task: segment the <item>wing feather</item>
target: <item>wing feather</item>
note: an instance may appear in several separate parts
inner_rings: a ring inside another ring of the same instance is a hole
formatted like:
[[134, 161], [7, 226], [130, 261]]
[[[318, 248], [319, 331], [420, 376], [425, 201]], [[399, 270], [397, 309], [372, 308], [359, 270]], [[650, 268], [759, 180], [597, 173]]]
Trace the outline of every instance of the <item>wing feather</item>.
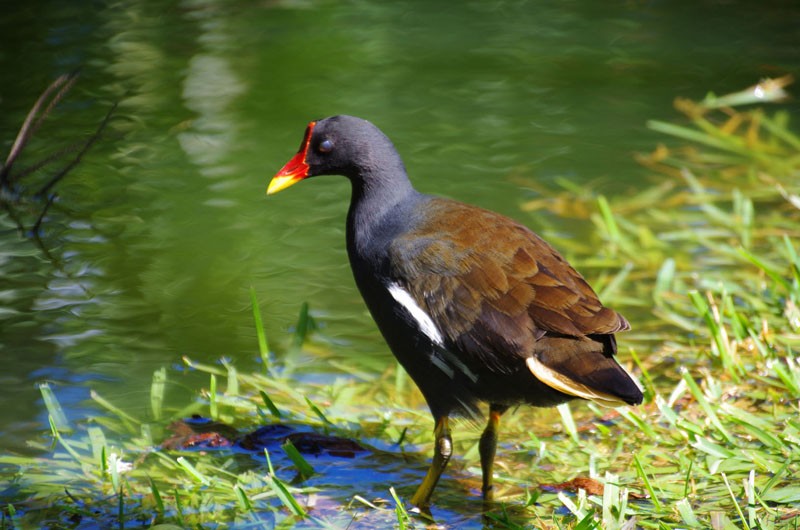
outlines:
[[[391, 274], [411, 295], [443, 333], [446, 341], [465, 356], [464, 362], [474, 366], [478, 364], [505, 373], [520, 360], [535, 354], [535, 343], [546, 333], [581, 339], [594, 334], [609, 334], [629, 328], [628, 323], [621, 315], [603, 306], [596, 294], [583, 278], [556, 250], [527, 228], [499, 214], [445, 199], [433, 199], [427, 203], [425, 218], [412, 230], [394, 241], [390, 250]], [[475, 249], [492, 249], [483, 254]]]

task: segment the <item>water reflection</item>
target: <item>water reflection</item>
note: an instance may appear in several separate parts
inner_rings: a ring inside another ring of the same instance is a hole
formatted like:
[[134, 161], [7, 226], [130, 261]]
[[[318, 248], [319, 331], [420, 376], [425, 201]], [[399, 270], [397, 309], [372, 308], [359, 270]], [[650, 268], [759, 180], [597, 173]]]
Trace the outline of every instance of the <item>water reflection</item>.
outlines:
[[[256, 342], [249, 305], [249, 286], [256, 289], [270, 338], [280, 354], [290, 340], [286, 335], [303, 301], [309, 301], [331, 344], [335, 359], [374, 373], [391, 360], [355, 290], [344, 254], [344, 217], [350, 189], [344, 179], [325, 179], [298, 187], [274, 201], [263, 197], [268, 179], [294, 151], [307, 120], [342, 112], [367, 117], [392, 136], [419, 189], [452, 196], [506, 213], [539, 228], [550, 225], [566, 230], [557, 220], [526, 217], [517, 207], [524, 193], [511, 178], [550, 179], [565, 175], [579, 183], [596, 179], [609, 196], [637, 183], [640, 173], [631, 163], [631, 152], [650, 149], [660, 138], [642, 129], [647, 118], [671, 118], [670, 102], [675, 95], [701, 96], [709, 88], [722, 92], [750, 85], [760, 77], [798, 69], [795, 41], [796, 8], [705, 1], [689, 9], [657, 3], [598, 4], [590, 1], [473, 3], [456, 10], [441, 2], [272, 3], [148, 2], [97, 6], [41, 2], [43, 9], [10, 10], [0, 23], [0, 49], [22, 51], [2, 55], [9, 76], [0, 91], [5, 118], [0, 123], [0, 138], [8, 143], [38, 91], [67, 68], [84, 67], [77, 91], [64, 101], [34, 140], [38, 149], [79, 137], [99, 121], [112, 102], [121, 104], [109, 132], [58, 190], [60, 199], [46, 221], [44, 240], [53, 262], [0, 216], [0, 352], [8, 362], [0, 380], [0, 398], [15, 405], [0, 412], [0, 436], [5, 447], [21, 447], [25, 438], [46, 424], [33, 382], [50, 378], [74, 418], [87, 418], [93, 409], [86, 401], [90, 386], [137, 416], [147, 417], [150, 376], [157, 367], [177, 365], [183, 353], [210, 363], [225, 354], [246, 370], [255, 364]], [[197, 389], [191, 374], [171, 370], [168, 398], [184, 404]]]

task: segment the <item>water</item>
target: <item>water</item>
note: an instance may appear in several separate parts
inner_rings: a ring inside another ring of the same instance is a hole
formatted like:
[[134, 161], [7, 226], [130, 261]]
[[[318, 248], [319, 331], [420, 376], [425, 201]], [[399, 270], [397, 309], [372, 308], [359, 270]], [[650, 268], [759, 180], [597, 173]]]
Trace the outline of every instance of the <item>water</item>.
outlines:
[[[5, 11], [0, 23], [0, 62], [5, 76], [0, 88], [0, 140], [5, 153], [38, 94], [60, 74], [81, 68], [80, 80], [34, 136], [17, 166], [18, 170], [91, 134], [115, 101], [120, 104], [104, 136], [56, 189], [59, 197], [43, 223], [40, 247], [4, 213], [0, 227], [0, 351], [4, 368], [0, 380], [0, 448], [26, 453], [25, 440], [43, 436], [48, 421], [35, 383], [49, 380], [73, 421], [99, 413], [88, 397], [90, 388], [136, 416], [147, 417], [150, 379], [155, 368], [170, 366], [168, 400], [184, 405], [201, 384], [193, 374], [180, 369], [183, 354], [210, 364], [225, 355], [245, 371], [256, 366], [257, 351], [248, 290], [255, 288], [268, 332], [278, 358], [291, 342], [289, 332], [303, 301], [308, 301], [337, 359], [375, 373], [392, 361], [354, 288], [344, 250], [344, 218], [350, 190], [344, 178], [315, 179], [269, 199], [263, 194], [270, 176], [294, 154], [308, 120], [340, 113], [360, 115], [379, 125], [395, 142], [418, 188], [498, 210], [537, 228], [577, 229], [519, 211], [521, 199], [534, 196], [518, 182], [561, 178], [591, 184], [610, 196], [636, 186], [645, 173], [632, 161], [632, 153], [651, 150], [662, 138], [644, 128], [648, 119], [675, 119], [670, 103], [676, 95], [699, 99], [709, 90], [721, 93], [742, 89], [764, 77], [799, 71], [800, 61], [796, 28], [800, 7], [796, 4], [707, 1], [677, 5], [671, 2], [477, 2], [454, 8], [451, 2], [153, 2], [36, 2]], [[55, 164], [19, 182], [28, 196], [58, 169]], [[14, 207], [26, 227], [31, 227], [42, 205], [28, 201]], [[318, 376], [319, 366], [309, 362], [305, 377]], [[797, 116], [800, 106], [792, 101], [784, 106]]]

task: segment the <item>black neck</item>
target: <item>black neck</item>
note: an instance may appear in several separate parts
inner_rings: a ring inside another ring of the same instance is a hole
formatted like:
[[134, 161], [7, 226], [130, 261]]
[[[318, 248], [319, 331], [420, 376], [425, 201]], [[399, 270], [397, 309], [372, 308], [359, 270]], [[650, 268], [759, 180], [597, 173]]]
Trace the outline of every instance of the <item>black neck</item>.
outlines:
[[416, 193], [407, 176], [404, 166], [398, 154], [394, 151], [390, 157], [381, 157], [380, 165], [362, 168], [359, 174], [350, 178], [352, 185], [352, 195], [347, 221], [348, 243], [355, 246], [349, 250], [361, 253], [370, 242], [380, 238], [379, 231], [385, 226], [386, 215], [404, 201]]

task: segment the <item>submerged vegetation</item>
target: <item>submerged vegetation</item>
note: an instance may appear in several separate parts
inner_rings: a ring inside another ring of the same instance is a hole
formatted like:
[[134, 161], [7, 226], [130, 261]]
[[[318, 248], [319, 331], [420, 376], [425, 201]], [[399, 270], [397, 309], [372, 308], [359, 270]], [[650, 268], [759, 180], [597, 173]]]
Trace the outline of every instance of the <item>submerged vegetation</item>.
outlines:
[[[455, 459], [434, 501], [433, 518], [449, 527], [530, 528], [797, 528], [800, 524], [800, 488], [794, 478], [800, 470], [800, 367], [795, 352], [800, 346], [800, 143], [782, 112], [770, 114], [759, 108], [734, 110], [731, 105], [766, 101], [782, 93], [782, 79], [729, 96], [675, 104], [686, 117], [683, 124], [652, 122], [648, 126], [666, 134], [670, 142], [639, 158], [652, 182], [612, 199], [564, 180], [554, 190], [525, 180], [522, 184], [540, 197], [522, 204], [524, 211], [551, 211], [560, 218], [589, 219], [596, 225], [591, 238], [580, 240], [545, 233], [591, 281], [606, 304], [627, 315], [635, 330], [620, 337], [621, 356], [645, 387], [646, 404], [632, 409], [602, 410], [576, 401], [553, 410], [523, 409], [504, 418], [496, 472], [497, 502], [485, 509], [479, 499], [478, 426], [456, 437]], [[321, 383], [295, 378], [292, 360], [300, 350], [323, 348], [314, 339], [314, 324], [305, 305], [283, 356], [272, 357], [262, 327], [256, 293], [252, 293], [260, 371], [245, 374], [227, 360], [210, 367], [185, 358], [186, 365], [208, 375], [208, 389], [181, 411], [164, 407], [165, 369], [153, 375], [150, 418], [132, 417], [95, 393], [94, 400], [108, 413], [74, 424], [59, 411], [58, 397], [45, 385], [41, 390], [50, 415], [52, 445], [32, 441], [40, 457], [0, 455], [0, 490], [5, 500], [0, 528], [220, 527], [263, 528], [425, 527], [430, 521], [404, 507], [425, 468], [432, 441], [430, 418], [414, 385], [396, 365], [376, 378], [343, 366], [341, 378]], [[211, 433], [165, 448], [170, 424], [196, 414], [217, 422]], [[277, 424], [289, 432], [312, 433], [315, 442], [276, 434], [253, 446], [240, 433]], [[367, 451], [337, 450], [330, 441], [352, 439]]]

